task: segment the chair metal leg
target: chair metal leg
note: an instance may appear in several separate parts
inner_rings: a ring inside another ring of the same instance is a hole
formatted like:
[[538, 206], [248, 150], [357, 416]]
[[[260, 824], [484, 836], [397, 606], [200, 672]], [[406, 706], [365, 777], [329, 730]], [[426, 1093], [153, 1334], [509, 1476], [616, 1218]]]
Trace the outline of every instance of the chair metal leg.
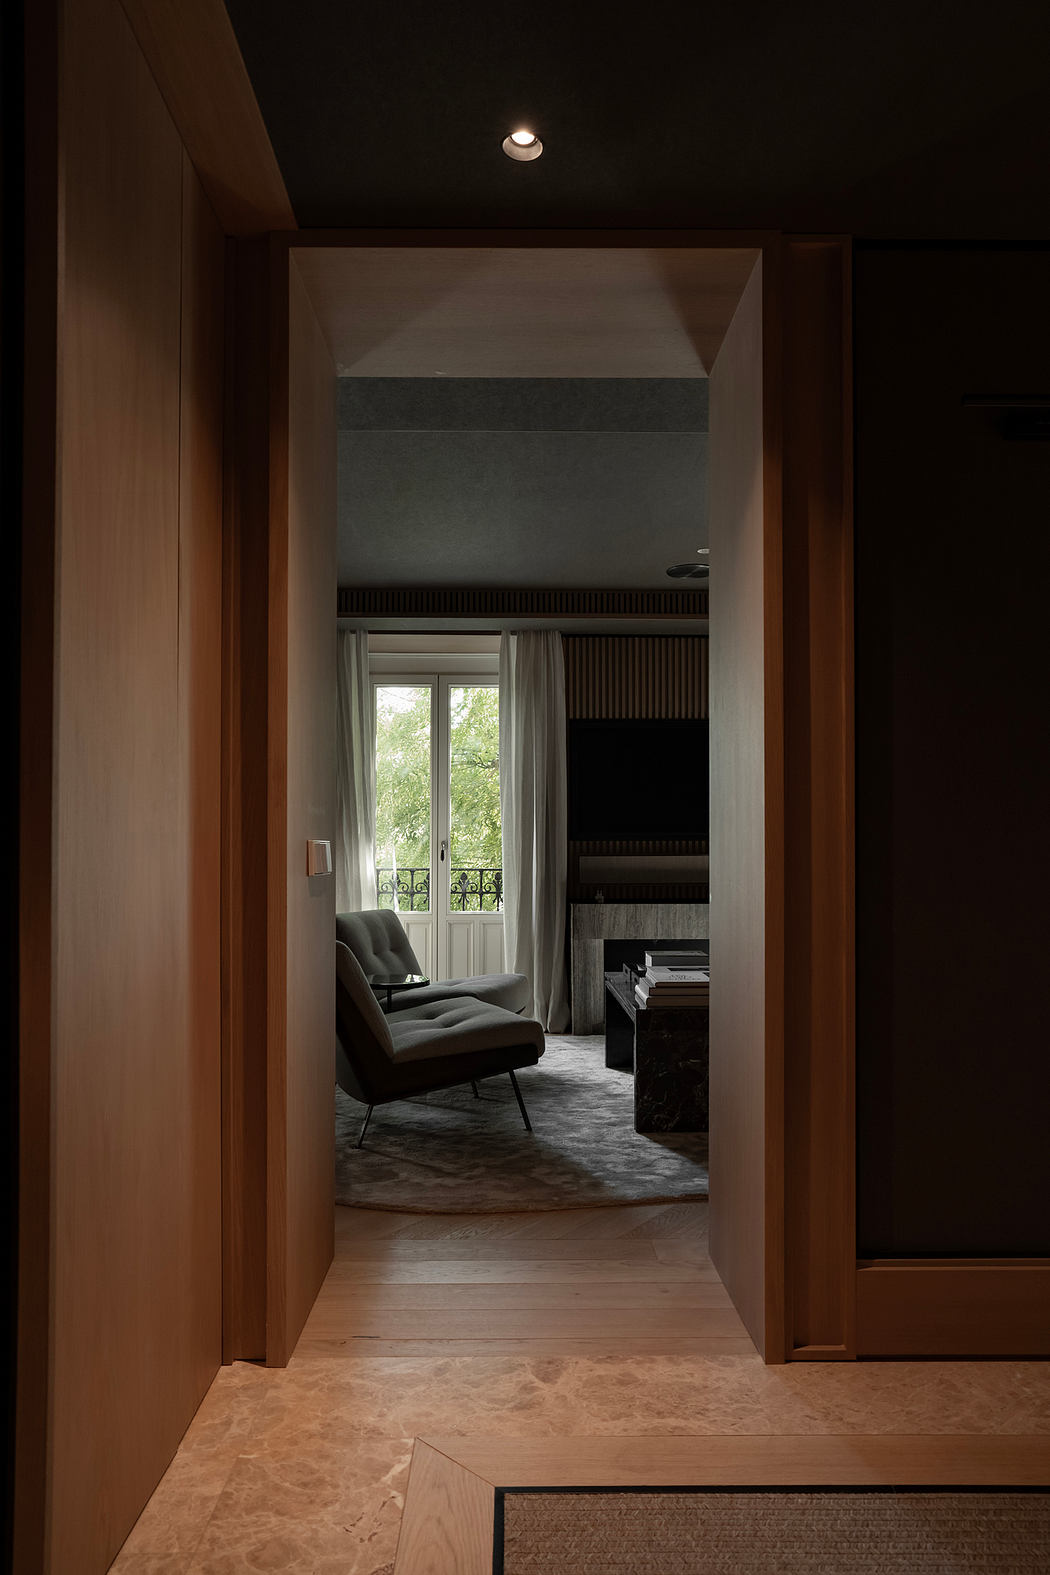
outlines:
[[368, 1108], [362, 1129], [356, 1146], [360, 1148], [363, 1144], [374, 1109], [374, 1105], [370, 1104]]
[[476, 1081], [472, 1080], [471, 1085], [473, 1093], [475, 1099], [480, 1099], [480, 1095], [478, 1089]]
[[532, 1128], [525, 1105], [523, 1101], [514, 1071], [510, 1071], [509, 1074], [513, 1089], [524, 1124], [526, 1130], [532, 1132]]

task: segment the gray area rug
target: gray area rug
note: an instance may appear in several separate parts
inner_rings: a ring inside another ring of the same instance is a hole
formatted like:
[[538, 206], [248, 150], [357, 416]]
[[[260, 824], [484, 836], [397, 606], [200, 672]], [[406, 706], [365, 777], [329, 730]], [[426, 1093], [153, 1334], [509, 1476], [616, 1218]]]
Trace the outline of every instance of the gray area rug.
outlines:
[[336, 1089], [336, 1201], [343, 1205], [424, 1213], [505, 1213], [641, 1202], [671, 1202], [708, 1196], [707, 1134], [638, 1135], [633, 1128], [633, 1078], [627, 1072], [605, 1069], [603, 1036], [547, 1036], [547, 1048], [539, 1064], [516, 1074], [535, 1131], [524, 1131], [508, 1076], [497, 1077], [479, 1083], [480, 1100], [475, 1100], [469, 1085], [376, 1108], [363, 1149], [355, 1148], [366, 1108]]
[[506, 1575], [746, 1575], [953, 1575], [1043, 1575], [1050, 1546], [1050, 1495], [1002, 1490], [959, 1491], [948, 1488], [910, 1491], [818, 1490], [651, 1492], [508, 1492], [503, 1499], [502, 1569]]

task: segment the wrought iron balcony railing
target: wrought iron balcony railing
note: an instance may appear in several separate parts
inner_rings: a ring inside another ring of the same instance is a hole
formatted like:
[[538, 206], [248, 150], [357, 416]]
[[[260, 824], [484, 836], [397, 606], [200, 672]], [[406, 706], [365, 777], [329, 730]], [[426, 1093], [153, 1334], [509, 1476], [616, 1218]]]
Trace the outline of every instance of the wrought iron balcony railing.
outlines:
[[[453, 866], [450, 871], [450, 907], [453, 912], [501, 912], [503, 903], [503, 876], [501, 867]], [[379, 908], [396, 908], [405, 912], [425, 912], [430, 910], [430, 870], [425, 867], [376, 867]]]

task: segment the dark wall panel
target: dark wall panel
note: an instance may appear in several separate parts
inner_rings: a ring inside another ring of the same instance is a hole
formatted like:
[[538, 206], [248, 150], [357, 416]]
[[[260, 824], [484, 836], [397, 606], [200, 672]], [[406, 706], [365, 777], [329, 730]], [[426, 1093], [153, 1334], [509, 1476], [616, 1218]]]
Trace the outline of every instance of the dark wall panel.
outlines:
[[1050, 254], [1037, 251], [861, 249], [856, 258], [856, 427], [858, 1246], [860, 1256], [1045, 1254], [1050, 1252], [1050, 1175], [1046, 917], [1050, 872], [1050, 734], [1045, 715], [1050, 672], [1045, 603], [1050, 582], [1050, 443], [1007, 437], [1012, 417], [1000, 408], [968, 408], [966, 396], [1050, 396]]

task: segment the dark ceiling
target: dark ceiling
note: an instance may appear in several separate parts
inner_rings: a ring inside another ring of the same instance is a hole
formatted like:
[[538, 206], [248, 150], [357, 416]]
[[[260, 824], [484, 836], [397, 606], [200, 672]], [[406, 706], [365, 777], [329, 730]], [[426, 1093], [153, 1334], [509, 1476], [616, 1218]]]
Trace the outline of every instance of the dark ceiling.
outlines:
[[[457, 1], [444, 7], [415, 0], [226, 0], [299, 223], [306, 227], [765, 227], [903, 238], [1050, 238], [1050, 74], [1047, 63], [1050, 10], [1045, 0], [836, 0], [718, 0], [652, 0], [626, 11], [584, 0]], [[499, 149], [504, 134], [524, 122], [540, 133], [545, 153], [533, 163], [512, 163]]]

